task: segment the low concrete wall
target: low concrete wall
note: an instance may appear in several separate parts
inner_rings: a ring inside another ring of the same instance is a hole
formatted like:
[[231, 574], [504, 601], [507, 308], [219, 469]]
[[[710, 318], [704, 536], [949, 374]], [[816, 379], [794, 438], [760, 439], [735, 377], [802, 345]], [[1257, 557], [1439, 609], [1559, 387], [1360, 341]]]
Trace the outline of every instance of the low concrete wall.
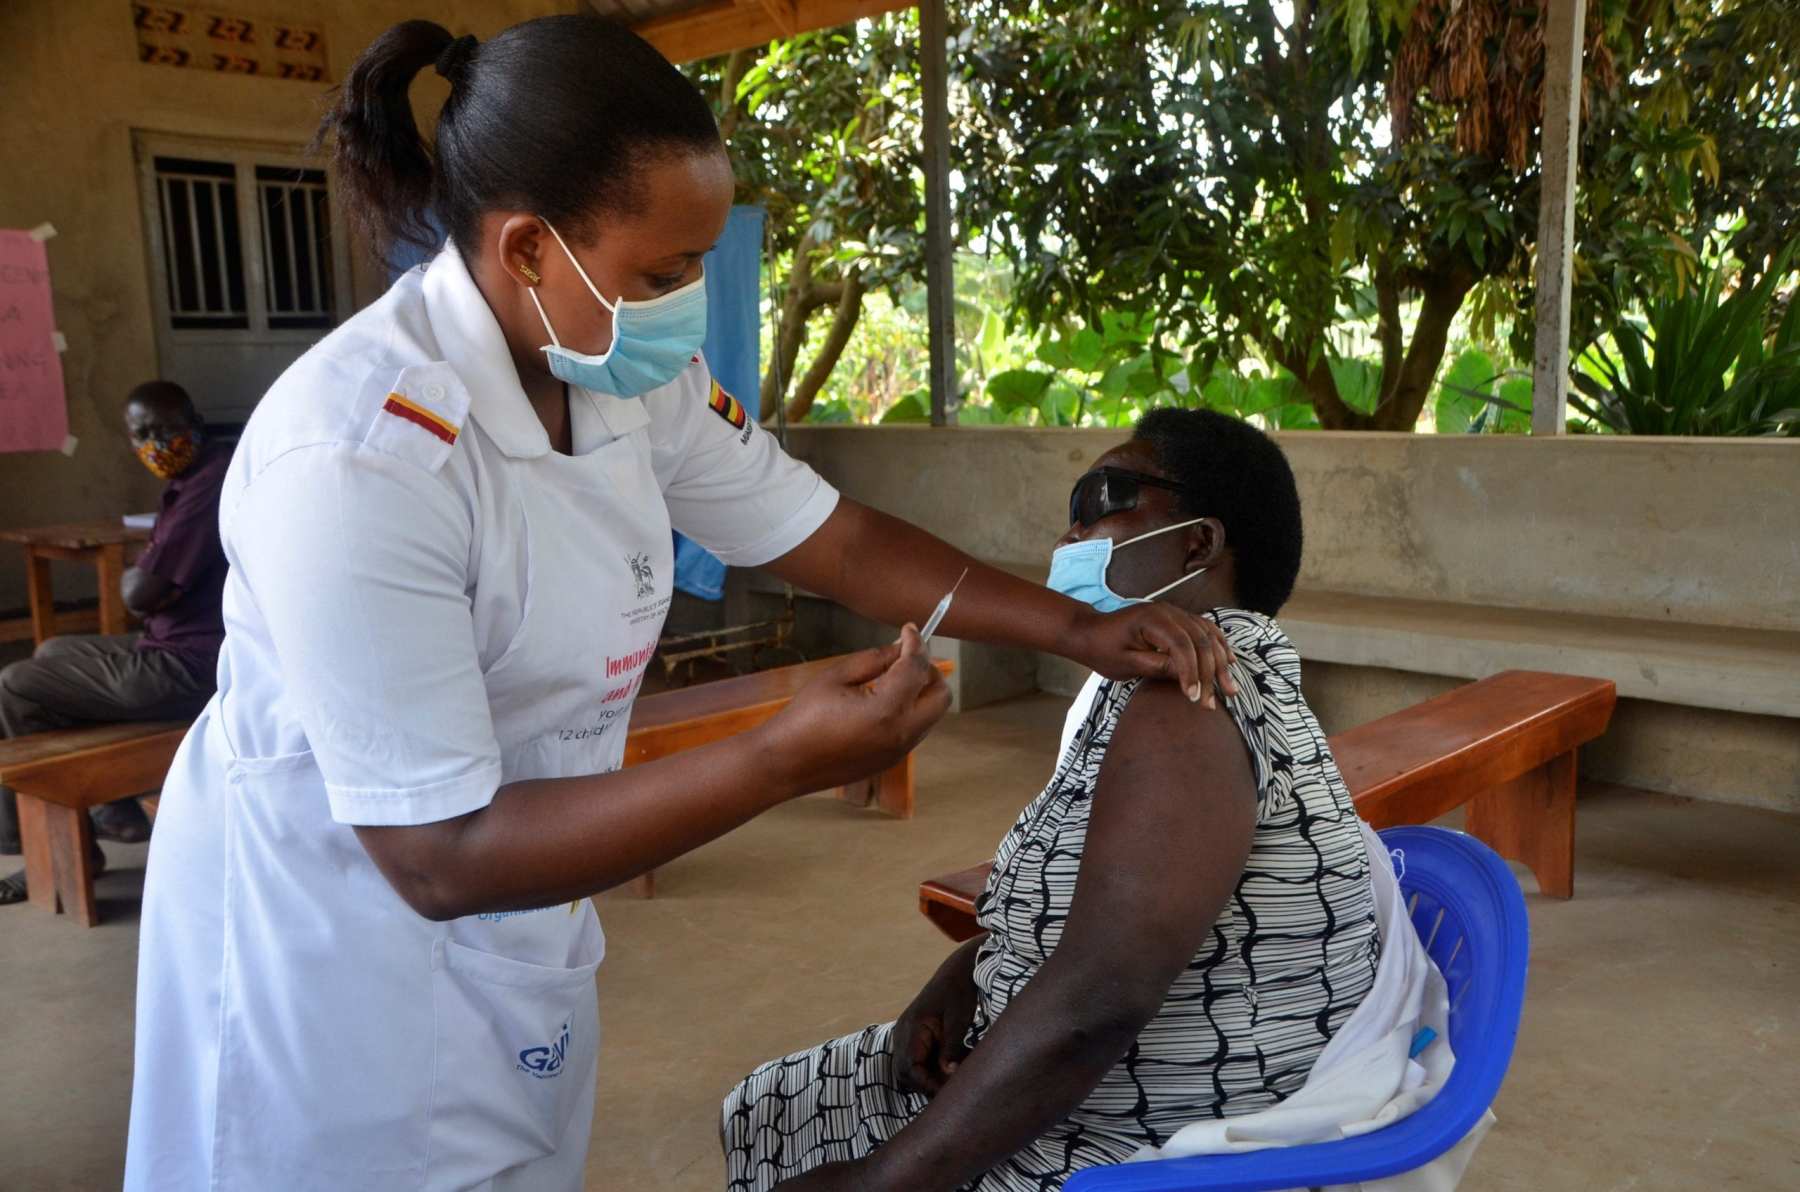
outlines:
[[[1305, 589], [1757, 629], [1800, 630], [1800, 443], [1757, 440], [1488, 436], [1291, 432], [1276, 436], [1293, 465], [1306, 514], [1307, 544], [1300, 584]], [[791, 447], [846, 493], [911, 520], [983, 558], [1046, 565], [1054, 540], [1065, 530], [1068, 487], [1093, 458], [1128, 435], [1124, 430], [1075, 430], [806, 427], [791, 429]]]
[[[1558, 618], [1614, 618], [1643, 625], [1647, 644], [1692, 626], [1712, 669], [1710, 687], [1728, 686], [1746, 643], [1768, 642], [1772, 654], [1791, 655], [1800, 632], [1800, 444], [1763, 441], [1386, 435], [1303, 432], [1278, 436], [1294, 467], [1305, 509], [1308, 538], [1301, 590], [1373, 598], [1524, 610]], [[804, 427], [791, 431], [791, 447], [849, 496], [915, 522], [983, 559], [1043, 567], [1065, 524], [1068, 486], [1095, 456], [1124, 437], [1123, 431]], [[1800, 811], [1800, 719], [1689, 706], [1679, 685], [1657, 684], [1648, 659], [1615, 677], [1628, 695], [1642, 688], [1652, 699], [1623, 698], [1609, 735], [1584, 752], [1584, 769], [1597, 778], [1673, 793]], [[1424, 645], [1394, 661], [1357, 658], [1358, 666], [1308, 656], [1308, 693], [1328, 730], [1340, 730], [1434, 695], [1474, 676], [1467, 660]], [[1002, 651], [992, 677], [982, 655], [965, 659], [963, 700], [970, 705], [1032, 685], [1067, 694], [1080, 683], [1081, 671], [1055, 658], [1025, 668]], [[807, 616], [820, 643], [862, 644], [872, 632], [840, 609]], [[1769, 684], [1767, 657], [1745, 683]], [[1721, 636], [1736, 643], [1737, 654], [1707, 645]], [[1498, 656], [1482, 673], [1518, 663]]]

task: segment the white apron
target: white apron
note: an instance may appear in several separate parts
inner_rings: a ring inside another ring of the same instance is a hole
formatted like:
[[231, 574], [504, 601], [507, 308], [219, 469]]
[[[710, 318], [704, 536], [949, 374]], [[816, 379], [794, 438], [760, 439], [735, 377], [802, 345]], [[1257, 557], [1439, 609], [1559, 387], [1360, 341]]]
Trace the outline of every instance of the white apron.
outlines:
[[[252, 1190], [579, 1189], [593, 1116], [598, 1036], [595, 973], [605, 942], [591, 902], [433, 923], [412, 912], [375, 868], [350, 828], [331, 819], [322, 777], [310, 754], [236, 759], [211, 708], [184, 745], [169, 778], [177, 822], [159, 824], [148, 899], [159, 881], [179, 882], [182, 864], [211, 862], [218, 828], [199, 819], [223, 816], [223, 963], [218, 999], [217, 1087], [146, 1089], [140, 1073], [127, 1187], [186, 1187], [195, 1165], [191, 1136], [159, 1146], [157, 1093], [196, 1099], [186, 1112], [170, 1106], [169, 1122], [211, 1124], [212, 1187]], [[622, 762], [629, 712], [669, 603], [673, 550], [667, 510], [651, 465], [647, 418], [603, 397], [612, 426], [636, 428], [584, 455], [517, 460], [530, 565], [522, 623], [502, 653], [483, 668], [505, 781], [609, 772]], [[144, 967], [193, 961], [177, 922], [144, 939]], [[573, 394], [577, 439], [605, 437], [583, 395]]]

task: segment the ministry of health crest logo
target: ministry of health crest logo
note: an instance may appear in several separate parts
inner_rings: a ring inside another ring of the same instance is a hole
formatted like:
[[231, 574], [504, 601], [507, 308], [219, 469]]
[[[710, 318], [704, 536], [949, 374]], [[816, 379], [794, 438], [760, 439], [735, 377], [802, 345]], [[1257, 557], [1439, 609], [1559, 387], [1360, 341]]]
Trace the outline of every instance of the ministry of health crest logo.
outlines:
[[655, 578], [648, 553], [641, 552], [627, 557], [627, 561], [636, 582], [636, 597], [640, 599], [653, 595], [655, 588]]

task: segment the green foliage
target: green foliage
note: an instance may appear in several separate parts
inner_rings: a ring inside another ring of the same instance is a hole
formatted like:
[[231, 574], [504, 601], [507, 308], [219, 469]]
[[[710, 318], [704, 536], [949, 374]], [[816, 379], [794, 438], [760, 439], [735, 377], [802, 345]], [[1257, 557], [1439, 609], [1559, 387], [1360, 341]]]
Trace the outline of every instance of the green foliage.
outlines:
[[1675, 435], [1726, 435], [1795, 434], [1800, 428], [1800, 304], [1789, 299], [1785, 314], [1776, 322], [1776, 286], [1789, 271], [1795, 247], [1789, 245], [1759, 282], [1727, 292], [1730, 277], [1725, 269], [1711, 269], [1679, 295], [1654, 298], [1648, 305], [1644, 324], [1628, 319], [1611, 331], [1612, 351], [1596, 342], [1579, 358], [1571, 403], [1601, 426], [1619, 433]]
[[[1276, 424], [1410, 428], [1418, 412], [1443, 430], [1515, 431], [1525, 425], [1530, 381], [1506, 360], [1529, 360], [1539, 176], [1534, 150], [1521, 168], [1458, 147], [1459, 106], [1430, 74], [1411, 97], [1411, 137], [1395, 137], [1392, 110], [1398, 57], [1423, 5], [1412, 0], [1149, 0], [1110, 6], [1071, 0], [970, 0], [953, 13], [951, 131], [957, 181], [960, 422], [1038, 425], [1114, 424], [1153, 404], [1205, 402]], [[1709, 263], [1733, 256], [1755, 277], [1800, 225], [1800, 27], [1791, 0], [1589, 0], [1592, 29], [1617, 64], [1616, 86], [1590, 72], [1585, 97], [1576, 221], [1574, 343], [1584, 346], [1627, 324], [1630, 312], [1703, 284]], [[743, 198], [769, 209], [775, 276], [817, 290], [799, 317], [832, 310], [830, 287], [855, 274], [870, 282], [863, 320], [812, 410], [813, 419], [883, 419], [925, 383], [922, 334], [922, 190], [916, 13], [907, 11], [773, 43], [759, 54], [692, 67], [693, 77], [717, 95]], [[1507, 127], [1536, 145], [1535, 105], [1524, 98]], [[1509, 46], [1476, 38], [1462, 52], [1498, 68]], [[801, 376], [816, 349], [803, 347], [783, 376]]]
[[1493, 357], [1481, 349], [1469, 348], [1458, 354], [1439, 380], [1435, 405], [1435, 428], [1441, 433], [1527, 433], [1530, 428], [1531, 379], [1528, 375], [1500, 371]]

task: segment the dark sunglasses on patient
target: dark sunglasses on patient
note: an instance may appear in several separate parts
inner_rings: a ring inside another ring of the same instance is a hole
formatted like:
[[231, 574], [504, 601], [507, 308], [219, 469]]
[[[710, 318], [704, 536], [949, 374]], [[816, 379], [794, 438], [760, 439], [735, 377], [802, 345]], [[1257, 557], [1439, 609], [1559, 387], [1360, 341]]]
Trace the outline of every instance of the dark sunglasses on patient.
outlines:
[[1136, 508], [1142, 486], [1158, 487], [1179, 492], [1191, 491], [1188, 486], [1155, 475], [1109, 466], [1101, 466], [1091, 470], [1078, 479], [1071, 492], [1069, 507], [1070, 525], [1090, 526], [1104, 517]]

